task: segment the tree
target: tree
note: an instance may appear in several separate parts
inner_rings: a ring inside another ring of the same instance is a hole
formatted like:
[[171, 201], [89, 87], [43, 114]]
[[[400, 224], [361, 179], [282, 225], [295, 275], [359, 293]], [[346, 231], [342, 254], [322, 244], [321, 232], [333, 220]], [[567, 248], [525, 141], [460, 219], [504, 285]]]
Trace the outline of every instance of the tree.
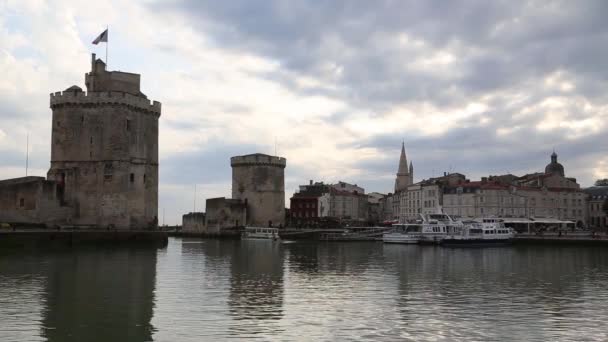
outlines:
[[596, 186], [608, 186], [608, 178], [604, 178], [606, 179], [600, 179], [596, 180], [595, 185]]

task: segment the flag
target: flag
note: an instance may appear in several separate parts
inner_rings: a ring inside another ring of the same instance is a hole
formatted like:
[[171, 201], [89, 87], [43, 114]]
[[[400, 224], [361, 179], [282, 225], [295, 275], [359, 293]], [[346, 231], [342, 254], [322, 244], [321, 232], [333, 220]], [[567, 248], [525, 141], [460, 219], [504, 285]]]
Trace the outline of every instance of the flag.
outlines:
[[91, 43], [96, 45], [100, 42], [108, 42], [108, 29], [105, 30]]

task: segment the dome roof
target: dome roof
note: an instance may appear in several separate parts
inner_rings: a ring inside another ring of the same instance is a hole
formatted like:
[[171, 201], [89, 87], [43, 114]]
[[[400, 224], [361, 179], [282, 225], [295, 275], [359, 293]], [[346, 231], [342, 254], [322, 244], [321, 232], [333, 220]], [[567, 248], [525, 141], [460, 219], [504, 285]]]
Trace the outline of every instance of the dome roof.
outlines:
[[83, 91], [82, 88], [79, 87], [75, 85], [74, 85], [70, 87], [65, 90], [66, 91], [81, 92]]
[[557, 162], [557, 155], [554, 151], [551, 156], [551, 162], [546, 166], [545, 170], [545, 174], [557, 174], [562, 176], [563, 178], [565, 175], [564, 169], [563, 165]]

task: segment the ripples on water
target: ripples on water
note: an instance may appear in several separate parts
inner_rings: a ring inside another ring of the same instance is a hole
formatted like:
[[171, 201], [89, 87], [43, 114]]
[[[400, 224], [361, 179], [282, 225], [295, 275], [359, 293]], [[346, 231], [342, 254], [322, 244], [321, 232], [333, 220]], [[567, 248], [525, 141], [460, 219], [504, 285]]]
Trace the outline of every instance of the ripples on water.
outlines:
[[302, 242], [283, 244], [266, 241], [235, 241], [171, 239], [166, 249], [132, 248], [97, 248], [45, 253], [3, 252], [0, 256], [0, 341], [194, 341], [238, 338], [268, 340], [414, 340], [418, 341], [489, 340], [596, 340], [608, 340], [608, 251], [602, 248], [526, 247], [480, 249], [452, 249], [372, 243], [320, 243]]

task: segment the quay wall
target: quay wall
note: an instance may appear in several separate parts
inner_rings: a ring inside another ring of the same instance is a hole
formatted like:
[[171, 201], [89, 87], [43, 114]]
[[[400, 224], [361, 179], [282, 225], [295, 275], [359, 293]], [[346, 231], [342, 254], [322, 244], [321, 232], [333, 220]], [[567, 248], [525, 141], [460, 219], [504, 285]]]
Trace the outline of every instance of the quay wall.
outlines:
[[102, 244], [115, 245], [143, 244], [161, 247], [167, 246], [168, 240], [168, 235], [166, 232], [150, 231], [94, 231], [89, 230], [83, 231], [60, 231], [46, 230], [24, 231], [12, 231], [4, 229], [0, 233], [0, 248], [37, 248], [60, 247], [68, 247], [82, 245], [98, 245]]

